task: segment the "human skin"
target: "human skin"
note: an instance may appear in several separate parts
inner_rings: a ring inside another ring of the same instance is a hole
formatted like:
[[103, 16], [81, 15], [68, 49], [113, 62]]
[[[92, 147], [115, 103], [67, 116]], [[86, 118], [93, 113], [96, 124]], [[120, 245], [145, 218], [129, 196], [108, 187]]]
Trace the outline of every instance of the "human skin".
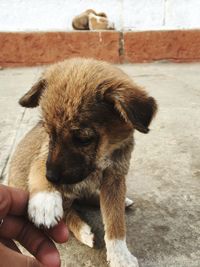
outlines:
[[[60, 221], [56, 226], [48, 230], [42, 230], [38, 229], [27, 219], [26, 215], [28, 200], [29, 196], [27, 192], [18, 189], [0, 185], [0, 220], [3, 219], [3, 223], [0, 227], [0, 252], [1, 266], [6, 267], [14, 266], [17, 267], [40, 267], [44, 266], [49, 267], [59, 267], [61, 263], [59, 253], [55, 245], [51, 239], [58, 243], [66, 242], [68, 238], [68, 230], [64, 222]], [[29, 251], [34, 257], [27, 256], [22, 254], [16, 245], [13, 240], [17, 241]]]

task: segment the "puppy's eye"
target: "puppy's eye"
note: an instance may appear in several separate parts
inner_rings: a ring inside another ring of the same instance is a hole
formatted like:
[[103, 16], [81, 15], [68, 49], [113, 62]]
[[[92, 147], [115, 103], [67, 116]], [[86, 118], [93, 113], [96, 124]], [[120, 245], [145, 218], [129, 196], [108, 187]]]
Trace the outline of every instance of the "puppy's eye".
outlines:
[[91, 144], [95, 141], [95, 136], [96, 136], [94, 131], [92, 129], [88, 128], [83, 128], [85, 129], [78, 129], [73, 131], [73, 133], [72, 138], [75, 145], [80, 146], [87, 146]]
[[87, 146], [91, 144], [92, 142], [93, 144], [94, 138], [95, 137], [88, 137], [74, 136], [73, 139], [74, 143], [79, 146]]

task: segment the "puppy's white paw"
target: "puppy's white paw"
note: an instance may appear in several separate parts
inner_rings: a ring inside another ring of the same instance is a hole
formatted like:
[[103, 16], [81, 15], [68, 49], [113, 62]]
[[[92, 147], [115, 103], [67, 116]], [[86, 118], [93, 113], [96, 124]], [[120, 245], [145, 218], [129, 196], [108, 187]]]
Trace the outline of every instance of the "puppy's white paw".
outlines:
[[134, 205], [134, 201], [126, 197], [125, 202], [125, 206], [126, 208], [131, 206]]
[[94, 235], [91, 230], [91, 227], [89, 225], [85, 224], [83, 224], [80, 230], [79, 237], [81, 242], [85, 244], [90, 247], [93, 247], [94, 245]]
[[31, 221], [37, 226], [43, 226], [47, 228], [49, 228], [55, 226], [63, 216], [63, 212], [62, 199], [61, 195], [58, 191], [50, 192], [45, 191], [37, 193], [34, 196], [29, 199], [28, 210], [28, 214]]
[[139, 267], [139, 265], [136, 257], [133, 256], [129, 251], [126, 245], [126, 244], [125, 240], [118, 240], [114, 239], [116, 240], [106, 240], [107, 254], [107, 260], [109, 263], [110, 267]]

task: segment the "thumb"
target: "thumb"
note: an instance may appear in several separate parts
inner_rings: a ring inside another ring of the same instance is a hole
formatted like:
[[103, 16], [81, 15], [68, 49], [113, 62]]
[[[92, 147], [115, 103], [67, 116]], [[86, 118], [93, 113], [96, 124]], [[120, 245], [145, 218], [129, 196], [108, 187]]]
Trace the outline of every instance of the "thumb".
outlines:
[[0, 243], [0, 250], [1, 266], [6, 267], [14, 266], [17, 267], [42, 267], [44, 266], [35, 259], [35, 258], [27, 256], [12, 250], [12, 249], [6, 247]]

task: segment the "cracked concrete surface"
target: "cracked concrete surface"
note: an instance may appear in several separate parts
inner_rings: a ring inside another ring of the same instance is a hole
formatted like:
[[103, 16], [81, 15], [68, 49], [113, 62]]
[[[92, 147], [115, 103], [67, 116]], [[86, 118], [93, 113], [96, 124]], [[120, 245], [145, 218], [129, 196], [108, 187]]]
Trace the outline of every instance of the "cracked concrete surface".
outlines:
[[[127, 226], [127, 243], [132, 253], [138, 257], [141, 267], [200, 267], [200, 201], [199, 197], [200, 175], [200, 64], [181, 64], [155, 63], [148, 64], [118, 65], [139, 84], [143, 86], [157, 99], [159, 106], [159, 111], [151, 127], [151, 132], [147, 135], [135, 133], [136, 145], [132, 158], [130, 171], [127, 178], [127, 195], [134, 200], [135, 206], [128, 210], [126, 214]], [[18, 141], [31, 126], [37, 121], [38, 115], [37, 110], [26, 110], [18, 106], [17, 101], [22, 94], [26, 91], [37, 78], [43, 68], [19, 68], [17, 69], [6, 69], [0, 71], [0, 155], [0, 168], [1, 176], [5, 177], [10, 155]], [[86, 208], [79, 209], [81, 213], [92, 226], [97, 236], [97, 248], [91, 249], [81, 244], [71, 236], [68, 243], [58, 246], [61, 254], [63, 267], [91, 267], [96, 266], [103, 267], [107, 266], [103, 238], [103, 230], [99, 209]]]

